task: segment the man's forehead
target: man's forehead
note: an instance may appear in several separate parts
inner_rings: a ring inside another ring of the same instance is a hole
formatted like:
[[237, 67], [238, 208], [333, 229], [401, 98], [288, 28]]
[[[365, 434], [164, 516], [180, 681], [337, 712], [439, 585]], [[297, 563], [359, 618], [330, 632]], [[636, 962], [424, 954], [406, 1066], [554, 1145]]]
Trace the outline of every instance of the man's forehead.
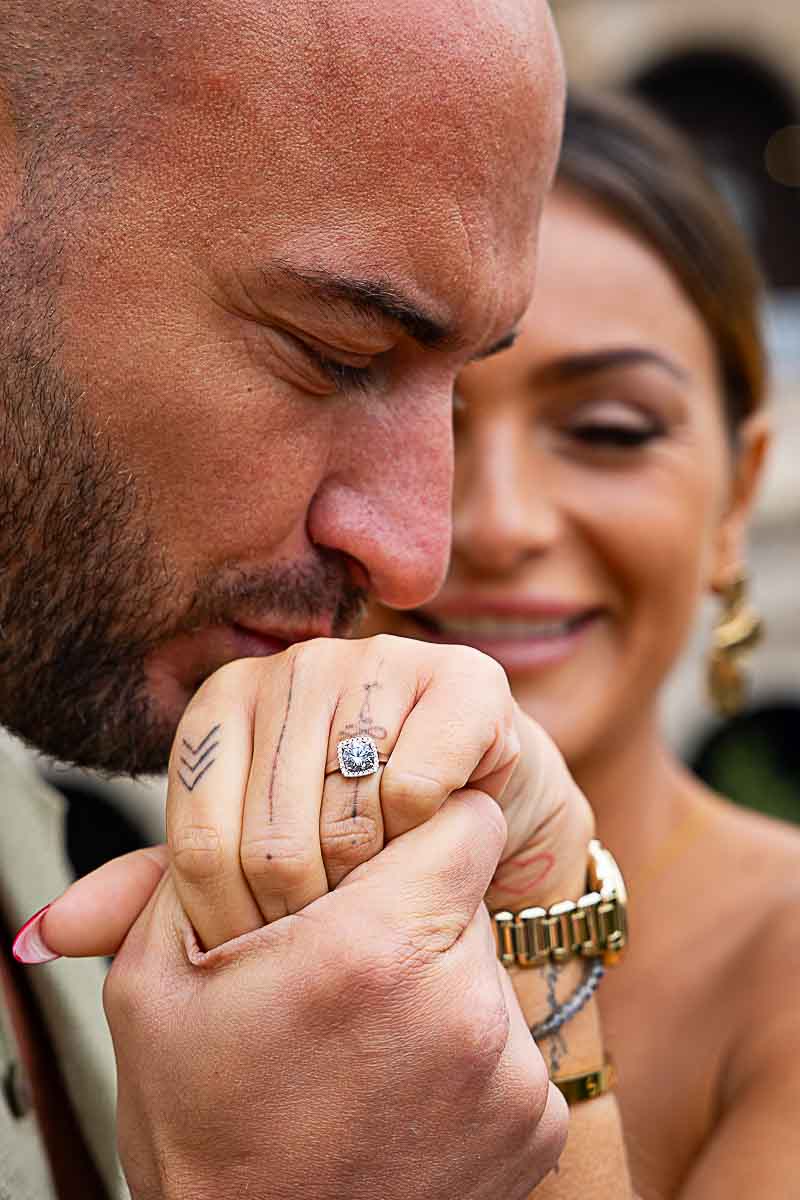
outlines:
[[[158, 99], [167, 96], [186, 102], [217, 95], [236, 105], [236, 93], [256, 86], [264, 99], [278, 96], [288, 108], [305, 104], [312, 124], [333, 106], [339, 119], [368, 117], [379, 123], [382, 115], [393, 110], [399, 135], [415, 125], [435, 124], [437, 110], [492, 94], [508, 119], [514, 81], [527, 80], [532, 95], [554, 55], [546, 0], [445, 0], [307, 0], [169, 0], [131, 5], [124, 0], [34, 0], [13, 7], [6, 38], [13, 58], [24, 50], [31, 81], [42, 71], [55, 98], [76, 89], [83, 109], [108, 102], [108, 92], [116, 90], [120, 113], [128, 97], [143, 121], [158, 119]], [[428, 84], [415, 111], [410, 111], [407, 102], [425, 79]], [[150, 102], [142, 107], [141, 84]], [[382, 102], [369, 108], [369, 97]]]
[[[462, 236], [468, 242], [476, 236], [469, 223], [478, 209], [497, 223], [486, 235], [501, 238], [516, 221], [531, 225], [554, 164], [560, 124], [560, 69], [543, 0], [490, 0], [477, 6], [470, 0], [405, 0], [283, 0], [280, 21], [264, 0], [247, 0], [250, 17], [229, 46], [233, 71], [225, 69], [226, 51], [208, 40], [204, 45], [204, 69], [199, 75], [200, 104], [218, 103], [224, 115], [230, 103], [251, 111], [256, 155], [271, 133], [276, 143], [269, 169], [280, 174], [278, 157], [293, 164], [292, 187], [285, 194], [289, 204], [295, 189], [316, 199], [334, 192], [351, 210], [363, 202], [391, 211], [393, 198], [427, 223], [416, 228], [421, 235], [432, 220], [450, 224], [453, 205], [463, 205]], [[258, 37], [258, 26], [267, 24], [271, 37]], [[253, 53], [242, 54], [241, 35]]]
[[341, 184], [347, 170], [358, 189], [357, 172], [381, 171], [384, 157], [394, 158], [384, 169], [412, 173], [430, 162], [437, 175], [501, 177], [511, 164], [543, 154], [542, 135], [552, 146], [559, 87], [553, 36], [545, 0], [403, 0], [169, 0], [133, 6], [122, 0], [34, 0], [19, 11], [18, 45], [26, 47], [26, 74], [42, 73], [51, 117], [68, 110], [76, 142], [84, 129], [103, 153], [141, 156], [137, 149], [171, 140], [177, 156], [183, 145], [213, 160], [231, 144], [262, 158], [270, 171], [282, 156], [304, 151]]
[[[532, 267], [533, 227], [555, 158], [561, 80], [544, 0], [295, 0], [166, 0], [156, 5], [131, 5], [119, 0], [60, 0], [60, 34], [73, 22], [76, 57], [48, 51], [51, 64], [67, 63], [80, 93], [64, 106], [80, 137], [80, 125], [95, 123], [108, 188], [102, 201], [117, 240], [129, 239], [155, 256], [162, 240], [175, 261], [208, 255], [212, 268], [228, 269], [290, 252], [296, 239], [313, 243], [301, 263], [368, 280], [378, 278], [428, 294], [436, 310], [445, 296], [472, 342], [505, 336], [527, 297]], [[28, 12], [33, 21], [54, 0], [33, 0]]]
[[159, 7], [185, 42], [213, 44], [218, 52], [248, 43], [254, 51], [260, 46], [269, 54], [279, 46], [297, 62], [304, 60], [311, 67], [323, 62], [333, 76], [384, 67], [390, 72], [397, 49], [409, 48], [409, 62], [415, 61], [424, 69], [426, 55], [431, 54], [439, 64], [478, 59], [483, 68], [504, 70], [504, 51], [516, 59], [518, 68], [535, 41], [540, 47], [547, 32], [545, 0], [486, 0], [477, 6], [473, 0], [405, 0], [254, 0], [163, 0]]
[[171, 75], [181, 88], [229, 97], [256, 89], [264, 103], [276, 96], [287, 118], [301, 116], [311, 136], [324, 134], [327, 122], [340, 132], [350, 126], [416, 142], [429, 129], [439, 134], [447, 123], [452, 138], [461, 122], [446, 118], [469, 111], [478, 121], [490, 111], [498, 120], [498, 127], [511, 124], [512, 101], [530, 100], [532, 121], [545, 97], [547, 68], [552, 58], [552, 39], [544, 0], [492, 0], [477, 6], [470, 0], [405, 0], [248, 0], [198, 0], [190, 22], [178, 22], [174, 29], [178, 39]]
[[[436, 0], [391, 0], [242, 0], [196, 0], [183, 48], [162, 86], [171, 91], [159, 135], [165, 166], [173, 158], [186, 193], [200, 166], [237, 221], [236, 202], [261, 204], [277, 230], [281, 214], [293, 218], [295, 231], [305, 229], [317, 216], [335, 238], [338, 221], [346, 232], [363, 213], [368, 238], [383, 230], [382, 254], [420, 260], [429, 246], [438, 259], [434, 269], [452, 295], [465, 288], [470, 274], [475, 288], [493, 256], [508, 271], [508, 243], [529, 260], [528, 236], [553, 167], [559, 122], [560, 78], [544, 0]], [[375, 262], [354, 265], [368, 278], [374, 274]], [[432, 270], [431, 262], [421, 264], [420, 277]]]

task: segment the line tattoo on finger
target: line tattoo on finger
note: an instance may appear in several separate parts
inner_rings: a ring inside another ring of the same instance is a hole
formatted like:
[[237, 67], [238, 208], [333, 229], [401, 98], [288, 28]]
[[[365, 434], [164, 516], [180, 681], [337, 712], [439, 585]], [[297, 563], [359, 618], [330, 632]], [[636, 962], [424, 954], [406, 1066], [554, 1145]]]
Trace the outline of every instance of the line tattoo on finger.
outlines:
[[[372, 692], [379, 688], [382, 684], [376, 679], [362, 685], [364, 695], [356, 722], [350, 722], [339, 731], [339, 739], [357, 736], [367, 736], [376, 741], [384, 740], [388, 733], [386, 727], [375, 723], [372, 712], [371, 703]], [[353, 782], [351, 817], [355, 819], [358, 815], [359, 785], [361, 780], [356, 778]]]
[[388, 734], [387, 728], [376, 723], [373, 716], [371, 702], [372, 692], [382, 686], [377, 679], [362, 685], [364, 695], [357, 720], [347, 724], [340, 730], [339, 737], [344, 738], [356, 736], [368, 736], [377, 741], [384, 740]]
[[215, 751], [219, 748], [221, 724], [215, 724], [198, 744], [194, 746], [186, 737], [181, 737], [181, 749], [177, 774], [181, 782], [188, 791], [192, 792], [216, 761]]
[[274, 806], [278, 767], [292, 704], [296, 662], [294, 657], [291, 664], [286, 705], [282, 723], [271, 768], [268, 796], [268, 820], [272, 824], [274, 816]]

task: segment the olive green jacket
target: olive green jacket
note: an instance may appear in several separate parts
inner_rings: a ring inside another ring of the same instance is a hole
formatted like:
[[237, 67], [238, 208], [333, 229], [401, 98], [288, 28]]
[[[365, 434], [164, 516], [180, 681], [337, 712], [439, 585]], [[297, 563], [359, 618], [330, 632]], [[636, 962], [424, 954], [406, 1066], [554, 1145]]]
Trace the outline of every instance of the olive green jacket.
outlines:
[[[115, 1128], [115, 1071], [113, 1050], [102, 1008], [103, 963], [97, 960], [62, 960], [28, 969], [29, 979], [86, 1142], [106, 1186], [110, 1200], [123, 1200], [129, 1195], [117, 1160]], [[32, 914], [63, 891], [72, 880], [64, 843], [64, 807], [61, 797], [42, 781], [27, 759], [4, 742], [0, 746], [0, 918], [8, 931], [15, 931]], [[33, 1112], [19, 1114], [24, 1106], [14, 1102], [16, 1048], [0, 993], [0, 1200], [57, 1200]]]

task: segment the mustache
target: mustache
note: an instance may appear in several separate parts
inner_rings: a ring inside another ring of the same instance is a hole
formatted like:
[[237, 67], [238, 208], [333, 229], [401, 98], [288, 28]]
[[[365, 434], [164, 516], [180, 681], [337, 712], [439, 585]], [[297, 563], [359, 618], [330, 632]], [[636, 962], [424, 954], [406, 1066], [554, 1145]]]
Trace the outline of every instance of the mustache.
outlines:
[[295, 624], [312, 623], [330, 617], [333, 637], [347, 637], [363, 618], [368, 600], [367, 590], [353, 583], [348, 561], [334, 551], [318, 550], [315, 560], [297, 563], [272, 564], [268, 567], [250, 569], [235, 565], [223, 565], [198, 579], [186, 614], [175, 631], [191, 633], [205, 626], [273, 615]]

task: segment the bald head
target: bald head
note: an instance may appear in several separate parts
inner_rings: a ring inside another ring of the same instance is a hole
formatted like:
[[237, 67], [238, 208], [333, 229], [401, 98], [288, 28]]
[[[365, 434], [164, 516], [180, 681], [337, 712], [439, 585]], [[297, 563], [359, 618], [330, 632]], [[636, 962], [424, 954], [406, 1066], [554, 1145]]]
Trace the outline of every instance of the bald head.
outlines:
[[[507, 344], [530, 299], [540, 209], [555, 168], [564, 82], [546, 0], [114, 0], [0, 0], [0, 456], [0, 493], [14, 499], [0, 527], [0, 616], [0, 719], [56, 755], [120, 769], [156, 769], [166, 757], [178, 716], [198, 683], [230, 654], [230, 640], [204, 640], [203, 626], [234, 626], [245, 615], [280, 631], [292, 602], [324, 623], [355, 607], [353, 592], [365, 587], [391, 606], [417, 606], [439, 587], [449, 555], [453, 385], [464, 363]], [[23, 549], [33, 544], [38, 575], [32, 578]]]
[[[157, 137], [168, 110], [202, 105], [245, 123], [255, 109], [269, 108], [283, 138], [341, 150], [345, 131], [408, 142], [417, 152], [422, 132], [432, 139], [470, 131], [491, 96], [499, 123], [495, 131], [510, 153], [522, 148], [512, 116], [516, 104], [529, 121], [555, 120], [560, 103], [560, 64], [544, 0], [445, 0], [433, 5], [421, 0], [398, 4], [392, 0], [168, 0], [130, 4], [119, 0], [0, 0], [0, 18], [4, 32], [0, 50], [0, 78], [10, 99], [18, 136], [26, 147], [36, 142], [73, 153], [76, 141], [103, 154], [130, 146], [128, 139]], [[234, 122], [229, 131], [235, 138], [245, 131]], [[485, 155], [489, 146], [471, 148]]]
[[[447, 258], [450, 270], [474, 273], [476, 253], [491, 252], [490, 241], [533, 239], [543, 193], [553, 173], [564, 96], [560, 57], [546, 0], [405, 0], [143, 0], [0, 0], [4, 36], [0, 51], [0, 167], [4, 167], [6, 200], [24, 171], [36, 175], [28, 195], [46, 221], [58, 208], [55, 236], [103, 193], [143, 184], [143, 173], [156, 169], [171, 189], [165, 210], [174, 228], [179, 216], [175, 202], [191, 180], [230, 209], [241, 197], [248, 175], [260, 170], [262, 195], [251, 199], [297, 212], [298, 232], [337, 195], [340, 221], [372, 205], [374, 222], [395, 205], [410, 206], [423, 222], [441, 215], [441, 202], [462, 207], [465, 242], [478, 235], [472, 218], [480, 213], [483, 238]], [[225, 164], [236, 156], [244, 165], [225, 177]]]

